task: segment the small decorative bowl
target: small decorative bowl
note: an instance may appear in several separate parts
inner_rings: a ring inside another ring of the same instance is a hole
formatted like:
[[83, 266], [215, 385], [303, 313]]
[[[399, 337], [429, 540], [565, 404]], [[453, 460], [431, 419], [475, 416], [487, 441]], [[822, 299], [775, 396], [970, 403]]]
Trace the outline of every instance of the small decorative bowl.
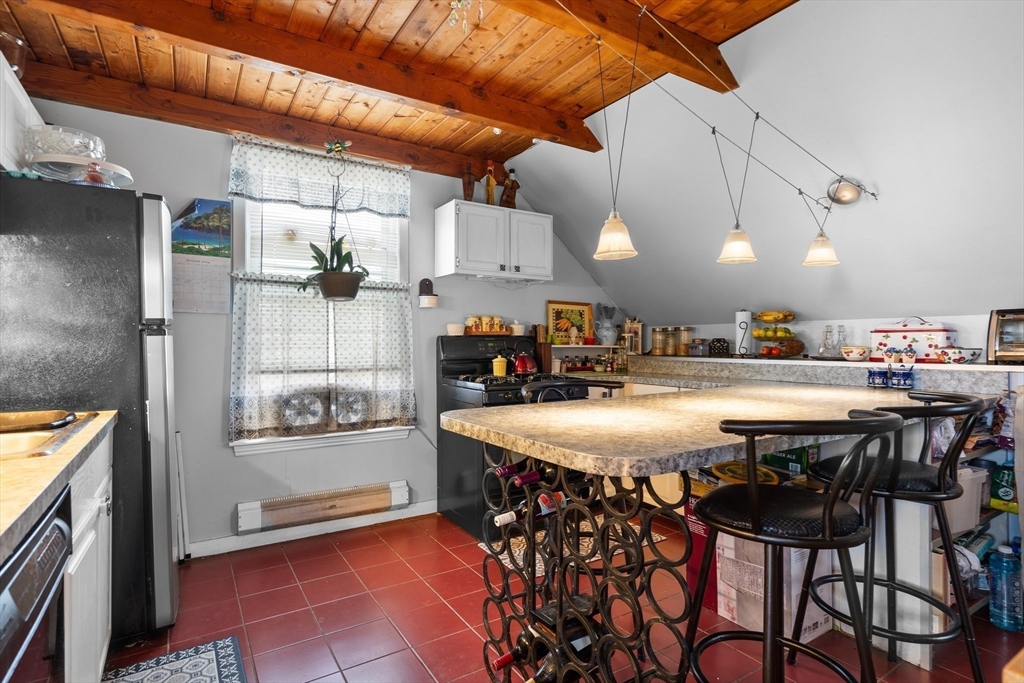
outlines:
[[863, 361], [867, 359], [870, 351], [870, 347], [864, 346], [841, 346], [841, 352], [846, 361]]
[[953, 347], [945, 347], [934, 350], [936, 361], [947, 364], [953, 363], [958, 364], [963, 364], [970, 363], [978, 359], [983, 354], [983, 349], [979, 348]]
[[451, 336], [463, 336], [465, 332], [465, 325], [461, 323], [448, 323], [446, 326], [447, 334]]
[[584, 345], [596, 345], [596, 337], [584, 337], [583, 341]]

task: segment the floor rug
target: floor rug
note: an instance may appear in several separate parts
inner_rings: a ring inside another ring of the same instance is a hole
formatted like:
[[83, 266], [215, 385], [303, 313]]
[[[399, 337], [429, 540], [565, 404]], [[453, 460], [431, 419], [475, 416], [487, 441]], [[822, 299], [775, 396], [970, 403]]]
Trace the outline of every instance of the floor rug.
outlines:
[[163, 683], [169, 681], [176, 683], [247, 683], [242, 664], [238, 642], [235, 636], [225, 638], [175, 652], [105, 673], [102, 680], [120, 683]]
[[[500, 556], [502, 563], [510, 569], [515, 569], [517, 565], [522, 567], [525, 547], [525, 539], [521, 537], [510, 538], [508, 551]], [[538, 578], [544, 575], [544, 561], [542, 555], [537, 551], [536, 556], [535, 573]], [[582, 538], [580, 542], [580, 551], [584, 554], [589, 553], [593, 543], [593, 538]], [[663, 541], [666, 537], [652, 530], [652, 538], [655, 543]], [[579, 527], [585, 533], [591, 531], [589, 521], [583, 520]], [[595, 514], [595, 521], [600, 525], [603, 521], [603, 514]], [[631, 522], [630, 525], [639, 537], [640, 530], [639, 526]], [[543, 542], [543, 532], [535, 533], [535, 537], [538, 542]], [[482, 542], [477, 546], [486, 552], [489, 551], [487, 544]], [[510, 551], [513, 555], [517, 563], [513, 564], [509, 556]], [[621, 554], [621, 549], [614, 554]], [[569, 552], [568, 545], [565, 552]]]

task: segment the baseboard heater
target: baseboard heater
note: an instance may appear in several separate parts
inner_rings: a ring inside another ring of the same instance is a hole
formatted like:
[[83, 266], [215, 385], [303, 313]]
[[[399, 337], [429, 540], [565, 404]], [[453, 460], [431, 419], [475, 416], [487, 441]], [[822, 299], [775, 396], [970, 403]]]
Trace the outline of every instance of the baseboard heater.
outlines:
[[404, 508], [409, 505], [409, 488], [406, 480], [329, 490], [241, 503], [237, 504], [238, 526], [238, 536], [275, 529], [290, 527]]

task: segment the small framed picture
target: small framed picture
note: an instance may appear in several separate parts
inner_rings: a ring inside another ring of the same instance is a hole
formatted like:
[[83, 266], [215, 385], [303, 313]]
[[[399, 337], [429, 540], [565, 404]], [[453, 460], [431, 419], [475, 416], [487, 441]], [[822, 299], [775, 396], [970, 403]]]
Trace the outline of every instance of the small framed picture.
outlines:
[[627, 340], [627, 353], [639, 355], [642, 354], [642, 322], [635, 319], [627, 319], [623, 325], [623, 334]]
[[556, 344], [583, 344], [593, 325], [592, 310], [592, 304], [588, 303], [557, 301], [547, 301], [547, 319], [548, 333], [553, 336]]

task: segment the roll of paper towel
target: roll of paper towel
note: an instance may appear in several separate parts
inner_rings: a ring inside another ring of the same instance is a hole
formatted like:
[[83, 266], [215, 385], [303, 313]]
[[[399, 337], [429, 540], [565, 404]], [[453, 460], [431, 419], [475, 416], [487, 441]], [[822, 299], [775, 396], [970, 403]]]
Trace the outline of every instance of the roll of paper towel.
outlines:
[[752, 328], [751, 329], [752, 315], [750, 311], [742, 310], [735, 313], [735, 332], [736, 352], [739, 354], [749, 354], [753, 353], [753, 340], [751, 336]]

